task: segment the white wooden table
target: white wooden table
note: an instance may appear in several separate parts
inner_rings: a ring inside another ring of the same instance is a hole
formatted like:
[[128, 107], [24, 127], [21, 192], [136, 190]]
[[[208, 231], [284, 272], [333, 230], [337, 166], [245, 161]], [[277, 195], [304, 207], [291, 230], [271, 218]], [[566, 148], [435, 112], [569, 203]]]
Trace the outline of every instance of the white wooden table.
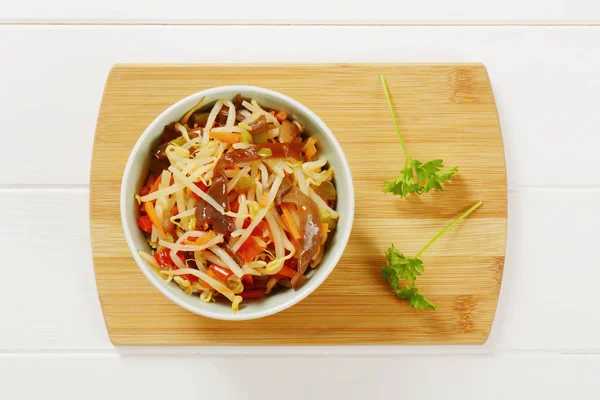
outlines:
[[[597, 398], [600, 390], [600, 257], [600, 166], [596, 159], [600, 145], [600, 4], [592, 0], [461, 0], [397, 1], [373, 0], [352, 4], [340, 0], [199, 2], [188, 0], [141, 2], [134, 0], [0, 0], [0, 136], [4, 145], [0, 159], [0, 385], [0, 399], [52, 399], [161, 398], [165, 396], [255, 399], [358, 398], [464, 399]], [[88, 180], [95, 123], [105, 79], [112, 64], [121, 62], [352, 62], [456, 62], [481, 61], [487, 66], [496, 96], [506, 147], [509, 185], [509, 225], [506, 263], [499, 305], [490, 338], [484, 346], [448, 347], [113, 348], [107, 336], [96, 291], [90, 248], [88, 213]]]

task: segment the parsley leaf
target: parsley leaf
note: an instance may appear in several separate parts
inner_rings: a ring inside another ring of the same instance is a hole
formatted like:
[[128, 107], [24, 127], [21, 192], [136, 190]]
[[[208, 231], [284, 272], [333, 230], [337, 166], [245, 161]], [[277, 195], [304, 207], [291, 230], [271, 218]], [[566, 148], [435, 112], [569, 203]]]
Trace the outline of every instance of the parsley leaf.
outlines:
[[411, 307], [419, 310], [423, 310], [427, 308], [434, 310], [439, 306], [432, 303], [419, 293], [418, 289], [414, 283], [409, 286], [407, 286], [403, 289], [395, 291], [397, 296], [401, 299], [408, 300], [410, 308]]
[[414, 281], [417, 277], [421, 275], [424, 270], [422, 261], [417, 258], [410, 258], [406, 257], [393, 246], [386, 251], [386, 258], [388, 262], [388, 268], [392, 269], [399, 277], [409, 281]]
[[[388, 263], [387, 267], [382, 268], [381, 273], [384, 279], [388, 281], [391, 288], [400, 299], [408, 300], [409, 306], [421, 310], [426, 308], [435, 309], [438, 307], [427, 300], [424, 296], [420, 294], [414, 282], [417, 276], [420, 276], [424, 269], [422, 261], [417, 258], [410, 258], [406, 257], [393, 246], [386, 251], [386, 256]], [[413, 282], [402, 289], [401, 279]]]
[[393, 107], [390, 93], [384, 76], [382, 74], [381, 79], [397, 133], [405, 155], [405, 165], [398, 177], [384, 182], [385, 186], [383, 190], [386, 193], [391, 193], [403, 197], [407, 197], [410, 193], [414, 193], [418, 195], [433, 190], [443, 190], [442, 184], [449, 180], [458, 171], [458, 167], [451, 168], [447, 170], [442, 170], [444, 167], [442, 159], [436, 159], [423, 163], [410, 157], [400, 131], [396, 116]]
[[401, 175], [395, 179], [384, 182], [386, 186], [383, 191], [386, 193], [391, 193], [405, 197], [411, 193], [420, 194], [424, 192], [429, 192], [433, 189], [443, 191], [442, 183], [448, 181], [458, 170], [458, 166], [445, 171], [440, 170], [444, 167], [442, 160], [438, 159], [422, 163], [417, 160], [413, 160], [409, 159], [408, 166], [401, 171]]
[[[409, 306], [416, 309], [423, 310], [427, 308], [435, 310], [438, 307], [420, 294], [418, 289], [415, 284], [417, 277], [421, 276], [424, 271], [424, 267], [423, 263], [419, 258], [428, 248], [448, 230], [471, 213], [483, 203], [479, 201], [462, 214], [441, 231], [420, 250], [415, 257], [407, 257], [402, 253], [396, 249], [394, 245], [387, 249], [386, 254], [387, 265], [381, 269], [382, 277], [389, 282], [391, 288], [399, 299], [408, 300]], [[403, 281], [407, 282], [403, 286]]]

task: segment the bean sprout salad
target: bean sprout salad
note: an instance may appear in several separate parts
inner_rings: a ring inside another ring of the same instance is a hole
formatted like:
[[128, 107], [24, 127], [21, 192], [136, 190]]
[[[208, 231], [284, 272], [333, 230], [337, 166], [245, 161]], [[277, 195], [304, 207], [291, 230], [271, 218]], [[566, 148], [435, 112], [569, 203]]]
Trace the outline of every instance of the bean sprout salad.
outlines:
[[177, 121], [164, 126], [160, 142], [152, 151], [148, 177], [136, 196], [140, 206], [139, 227], [147, 237], [152, 252], [139, 251], [139, 255], [165, 280], [175, 282], [186, 294], [198, 296], [203, 302], [213, 302], [221, 297], [230, 300], [234, 312], [238, 311], [241, 301], [263, 297], [283, 288], [297, 288], [305, 281], [308, 268], [316, 268], [323, 258], [328, 238], [335, 228], [339, 215], [336, 211], [336, 193], [333, 170], [319, 153], [317, 140], [306, 132], [301, 124], [283, 111], [260, 106], [256, 100], [237, 95], [232, 99], [220, 99], [213, 103], [205, 97]]

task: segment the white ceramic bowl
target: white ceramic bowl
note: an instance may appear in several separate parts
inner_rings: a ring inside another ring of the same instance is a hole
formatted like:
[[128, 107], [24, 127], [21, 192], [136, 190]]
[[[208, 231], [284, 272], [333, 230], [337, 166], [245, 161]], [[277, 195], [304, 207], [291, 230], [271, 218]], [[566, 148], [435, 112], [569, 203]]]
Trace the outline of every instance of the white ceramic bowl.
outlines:
[[[198, 92], [179, 101], [164, 111], [150, 124], [139, 138], [130, 155], [125, 168], [122, 182], [120, 204], [122, 222], [126, 239], [132, 255], [144, 275], [161, 293], [180, 306], [196, 314], [211, 318], [225, 320], [246, 320], [264, 317], [284, 310], [299, 302], [310, 294], [327, 278], [338, 262], [345, 248], [352, 228], [354, 213], [354, 192], [351, 174], [346, 158], [336, 138], [320, 118], [303, 105], [289, 97], [274, 91], [254, 86], [222, 86]], [[174, 282], [166, 283], [138, 254], [139, 250], [151, 252], [144, 235], [137, 225], [139, 208], [134, 196], [145, 181], [152, 147], [158, 142], [164, 126], [179, 119], [205, 96], [213, 100], [221, 98], [232, 98], [238, 93], [257, 100], [260, 105], [276, 109], [282, 109], [305, 127], [305, 132], [317, 138], [319, 151], [327, 158], [334, 171], [335, 185], [338, 193], [337, 210], [340, 214], [337, 227], [328, 243], [322, 263], [308, 274], [309, 279], [297, 290], [292, 289], [282, 290], [258, 300], [242, 302], [239, 312], [234, 313], [227, 301], [212, 303], [204, 303], [196, 296], [188, 296]]]

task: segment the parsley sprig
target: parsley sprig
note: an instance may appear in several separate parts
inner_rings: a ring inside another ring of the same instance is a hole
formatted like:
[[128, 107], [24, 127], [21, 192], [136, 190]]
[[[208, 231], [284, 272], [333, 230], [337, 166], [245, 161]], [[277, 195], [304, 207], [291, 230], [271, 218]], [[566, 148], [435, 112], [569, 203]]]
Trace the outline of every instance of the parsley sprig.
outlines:
[[448, 230], [483, 204], [480, 200], [471, 207], [442, 230], [432, 239], [417, 253], [415, 257], [407, 257], [396, 249], [393, 244], [386, 252], [387, 266], [381, 269], [381, 274], [389, 283], [391, 288], [400, 299], [408, 300], [409, 306], [416, 309], [423, 310], [427, 308], [436, 310], [437, 306], [420, 294], [418, 289], [415, 284], [417, 277], [422, 275], [424, 271], [424, 266], [419, 257], [436, 241]]
[[418, 195], [433, 190], [443, 190], [442, 184], [449, 180], [458, 171], [458, 167], [456, 167], [444, 170], [443, 160], [439, 159], [435, 159], [424, 163], [413, 159], [409, 155], [405, 143], [401, 134], [396, 116], [393, 106], [391, 97], [385, 77], [381, 74], [381, 79], [397, 133], [405, 155], [405, 164], [399, 176], [392, 180], [384, 181], [385, 185], [384, 192], [407, 197], [410, 193], [414, 193]]

